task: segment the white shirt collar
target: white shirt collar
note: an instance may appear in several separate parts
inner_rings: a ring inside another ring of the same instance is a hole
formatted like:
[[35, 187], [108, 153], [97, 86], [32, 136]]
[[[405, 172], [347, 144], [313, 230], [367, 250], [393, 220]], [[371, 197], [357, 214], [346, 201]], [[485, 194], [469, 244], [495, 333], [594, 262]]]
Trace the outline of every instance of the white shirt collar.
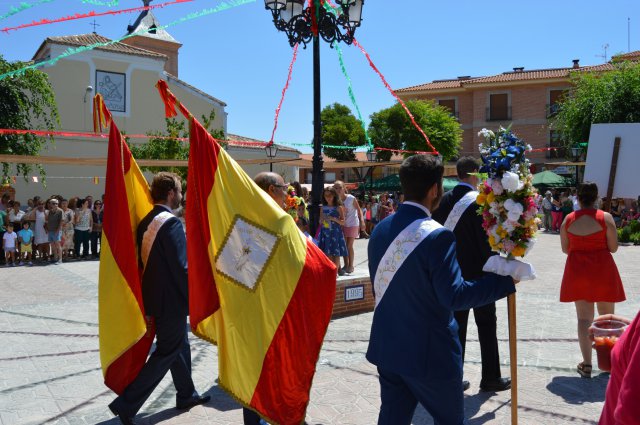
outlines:
[[465, 182], [459, 182], [458, 185], [466, 186], [474, 190], [477, 190], [477, 188], [470, 184]]
[[165, 209], [169, 212], [173, 214], [173, 210], [171, 208], [164, 204], [155, 204], [155, 206], [157, 206], [161, 207]]
[[421, 209], [422, 210], [427, 214], [427, 216], [431, 217], [431, 214], [428, 208], [421, 204], [414, 202], [410, 201], [407, 201], [403, 202], [403, 205], [411, 205]]

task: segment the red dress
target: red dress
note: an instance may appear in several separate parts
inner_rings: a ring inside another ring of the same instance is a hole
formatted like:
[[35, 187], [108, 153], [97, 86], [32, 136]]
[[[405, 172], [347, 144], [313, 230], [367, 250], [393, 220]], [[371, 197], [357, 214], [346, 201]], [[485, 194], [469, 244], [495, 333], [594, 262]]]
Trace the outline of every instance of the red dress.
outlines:
[[565, 227], [567, 231], [575, 220], [585, 215], [589, 215], [597, 221], [603, 229], [598, 232], [584, 236], [574, 235], [568, 231], [569, 245], [569, 250], [562, 282], [560, 296], [560, 302], [586, 301], [591, 302], [620, 302], [626, 299], [620, 276], [616, 265], [607, 245], [606, 234], [606, 226], [603, 210], [583, 209], [569, 214], [566, 219]]

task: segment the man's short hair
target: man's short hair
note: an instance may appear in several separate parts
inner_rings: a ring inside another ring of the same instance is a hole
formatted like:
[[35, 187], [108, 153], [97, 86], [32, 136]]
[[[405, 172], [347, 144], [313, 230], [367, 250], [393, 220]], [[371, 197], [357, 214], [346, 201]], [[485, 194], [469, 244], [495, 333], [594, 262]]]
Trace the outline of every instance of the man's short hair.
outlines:
[[168, 172], [160, 172], [155, 175], [151, 185], [151, 196], [155, 204], [156, 203], [166, 201], [170, 192], [170, 191], [174, 190], [181, 185], [181, 180], [179, 176], [174, 173]]
[[442, 185], [442, 180], [444, 172], [444, 166], [439, 158], [429, 155], [414, 155], [405, 159], [401, 165], [399, 173], [402, 190], [407, 201], [422, 201], [426, 197], [427, 193], [434, 184]]
[[279, 185], [278, 180], [279, 174], [272, 172], [261, 172], [254, 177], [254, 182], [264, 191], [268, 193], [270, 185]]
[[468, 177], [470, 173], [478, 172], [479, 168], [478, 161], [474, 157], [470, 156], [466, 156], [458, 159], [456, 163], [456, 167], [457, 175], [459, 179], [464, 179]]

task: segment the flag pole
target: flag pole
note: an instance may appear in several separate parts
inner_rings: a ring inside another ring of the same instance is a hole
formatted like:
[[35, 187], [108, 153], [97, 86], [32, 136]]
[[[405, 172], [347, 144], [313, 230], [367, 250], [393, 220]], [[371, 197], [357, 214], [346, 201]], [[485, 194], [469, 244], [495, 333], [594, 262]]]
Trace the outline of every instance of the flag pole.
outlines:
[[517, 349], [516, 326], [516, 293], [508, 294], [507, 300], [508, 304], [509, 341], [510, 360], [511, 382], [511, 425], [518, 425], [518, 412], [517, 385], [518, 381], [517, 374]]

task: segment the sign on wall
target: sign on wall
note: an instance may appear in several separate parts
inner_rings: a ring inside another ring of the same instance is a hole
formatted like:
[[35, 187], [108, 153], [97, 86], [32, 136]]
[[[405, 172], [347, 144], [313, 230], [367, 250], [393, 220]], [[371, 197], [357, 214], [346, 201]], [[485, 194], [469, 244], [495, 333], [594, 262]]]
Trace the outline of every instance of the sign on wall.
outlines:
[[345, 302], [359, 300], [363, 300], [364, 298], [364, 285], [353, 285], [355, 286], [351, 286], [345, 287], [344, 291], [345, 297]]
[[96, 92], [103, 96], [105, 104], [111, 111], [120, 112], [126, 112], [126, 74], [98, 70], [96, 73]]

